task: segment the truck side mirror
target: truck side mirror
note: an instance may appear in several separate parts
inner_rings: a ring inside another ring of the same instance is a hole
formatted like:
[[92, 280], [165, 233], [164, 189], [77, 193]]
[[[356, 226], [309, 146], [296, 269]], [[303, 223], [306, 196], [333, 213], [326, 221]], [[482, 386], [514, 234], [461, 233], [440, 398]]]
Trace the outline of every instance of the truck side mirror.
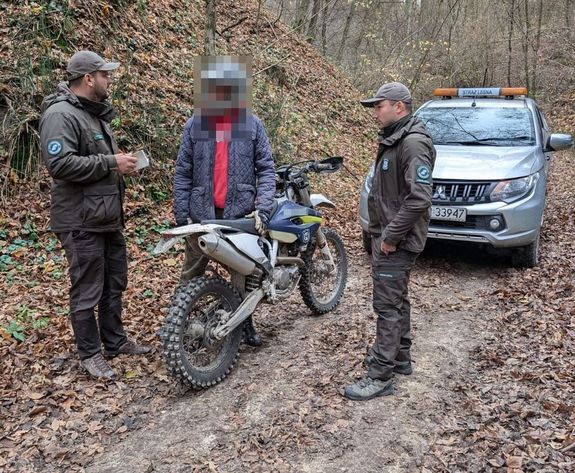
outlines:
[[568, 149], [573, 146], [573, 139], [572, 135], [568, 134], [552, 134], [549, 138], [547, 144], [547, 149], [551, 151], [559, 151]]

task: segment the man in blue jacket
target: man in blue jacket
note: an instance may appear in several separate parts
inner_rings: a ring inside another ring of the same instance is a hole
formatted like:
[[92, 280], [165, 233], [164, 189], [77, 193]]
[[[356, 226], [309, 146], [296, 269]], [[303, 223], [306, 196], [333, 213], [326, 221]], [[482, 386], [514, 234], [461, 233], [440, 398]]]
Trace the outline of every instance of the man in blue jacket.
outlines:
[[[250, 110], [251, 71], [247, 60], [229, 56], [197, 58], [195, 65], [195, 112], [185, 125], [176, 164], [174, 183], [174, 213], [177, 225], [184, 225], [210, 219], [238, 219], [250, 214], [256, 219], [256, 228], [263, 234], [269, 220], [275, 189], [275, 171], [271, 148], [263, 124]], [[187, 281], [204, 273], [208, 260], [205, 256], [193, 252], [190, 246], [186, 244], [186, 255], [180, 281]], [[261, 346], [261, 337], [256, 333], [250, 317], [246, 322], [244, 328], [247, 344], [254, 346]]]

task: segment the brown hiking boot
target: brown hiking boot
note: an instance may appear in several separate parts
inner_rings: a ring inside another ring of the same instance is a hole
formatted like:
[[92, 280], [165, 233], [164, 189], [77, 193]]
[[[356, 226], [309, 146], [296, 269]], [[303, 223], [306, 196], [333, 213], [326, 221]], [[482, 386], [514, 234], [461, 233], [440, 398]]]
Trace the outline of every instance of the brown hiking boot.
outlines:
[[109, 379], [113, 378], [115, 374], [104, 358], [101, 352], [99, 352], [88, 359], [81, 360], [81, 365], [89, 374], [91, 376], [95, 378], [105, 378]]
[[124, 354], [139, 355], [150, 353], [152, 351], [152, 347], [138, 344], [134, 341], [129, 339], [121, 345], [116, 351], [112, 351], [105, 349], [103, 351], [105, 356], [110, 357], [114, 357], [120, 354]]

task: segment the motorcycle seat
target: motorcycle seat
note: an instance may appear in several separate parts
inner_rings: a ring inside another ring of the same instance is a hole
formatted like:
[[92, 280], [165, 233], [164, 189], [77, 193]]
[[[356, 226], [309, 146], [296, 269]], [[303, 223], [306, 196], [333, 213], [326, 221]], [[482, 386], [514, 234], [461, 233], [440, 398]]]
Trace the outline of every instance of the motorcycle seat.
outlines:
[[259, 234], [255, 228], [255, 219], [251, 218], [243, 218], [239, 219], [234, 219], [228, 220], [222, 219], [218, 219], [202, 220], [200, 224], [216, 224], [233, 228], [237, 230], [252, 234], [258, 235]]

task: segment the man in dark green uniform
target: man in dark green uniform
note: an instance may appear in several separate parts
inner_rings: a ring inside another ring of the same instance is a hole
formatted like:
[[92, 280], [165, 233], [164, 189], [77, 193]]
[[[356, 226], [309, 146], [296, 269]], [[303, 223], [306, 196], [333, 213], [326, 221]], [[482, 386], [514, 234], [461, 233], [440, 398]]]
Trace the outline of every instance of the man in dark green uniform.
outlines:
[[431, 138], [422, 122], [412, 114], [411, 94], [403, 84], [395, 82], [382, 85], [372, 98], [361, 101], [362, 105], [373, 108], [373, 116], [380, 127], [379, 144], [372, 187], [369, 194], [368, 204], [372, 250], [373, 307], [378, 317], [377, 322], [376, 340], [366, 358], [367, 376], [345, 389], [345, 396], [354, 400], [366, 400], [393, 393], [392, 373], [408, 375], [412, 372], [410, 349], [411, 345], [410, 328], [410, 306], [408, 296], [408, 285], [410, 272], [418, 255], [423, 249], [426, 241], [432, 193], [432, 173], [436, 155]]
[[[106, 101], [111, 83], [111, 72], [119, 67], [119, 63], [108, 63], [92, 51], [80, 51], [72, 56], [67, 66], [69, 81], [59, 84], [56, 92], [45, 99], [42, 105], [40, 132], [42, 154], [50, 174], [53, 178], [51, 205], [51, 230], [56, 233], [65, 251], [69, 265], [70, 287], [70, 318], [81, 363], [91, 376], [99, 378], [112, 378], [114, 373], [102, 355], [101, 343], [105, 355], [112, 356], [119, 354], [144, 354], [150, 352], [152, 348], [141, 346], [126, 337], [121, 320], [122, 294], [127, 285], [127, 264], [126, 247], [122, 231], [124, 223], [123, 207], [124, 185], [122, 175], [134, 172], [137, 160], [133, 155], [120, 153], [109, 125], [115, 114], [114, 108]], [[98, 323], [94, 310], [98, 305]]]

